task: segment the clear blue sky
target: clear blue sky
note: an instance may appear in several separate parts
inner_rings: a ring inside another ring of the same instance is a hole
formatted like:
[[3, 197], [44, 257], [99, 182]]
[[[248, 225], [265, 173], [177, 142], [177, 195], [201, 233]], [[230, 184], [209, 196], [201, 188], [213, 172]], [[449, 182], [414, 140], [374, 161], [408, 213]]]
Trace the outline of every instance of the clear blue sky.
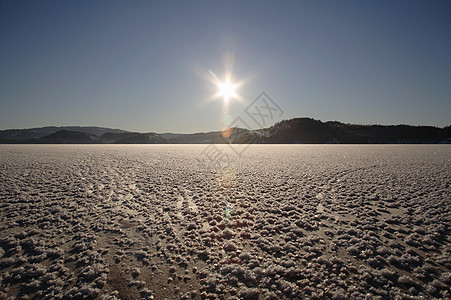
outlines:
[[230, 103], [230, 113], [236, 117], [262, 91], [267, 92], [285, 112], [283, 119], [305, 116], [323, 120], [335, 120], [349, 123], [435, 125], [440, 127], [451, 124], [451, 1], [243, 1], [120, 1], [0, 0], [0, 129], [37, 127], [51, 125], [93, 125], [145, 132], [195, 132], [221, 129], [223, 108], [222, 99], [210, 100], [217, 89], [199, 74], [211, 70], [220, 76], [226, 71], [223, 59], [226, 54], [234, 57], [233, 75], [237, 80], [251, 79], [237, 91], [245, 101]]

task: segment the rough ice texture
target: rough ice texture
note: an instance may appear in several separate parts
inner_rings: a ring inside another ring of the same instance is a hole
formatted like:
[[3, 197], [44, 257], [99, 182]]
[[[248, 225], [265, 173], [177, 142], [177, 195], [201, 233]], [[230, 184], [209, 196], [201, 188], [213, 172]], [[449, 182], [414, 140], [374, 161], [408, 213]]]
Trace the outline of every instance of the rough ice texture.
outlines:
[[[256, 299], [373, 298], [449, 298], [451, 278], [450, 218], [451, 194], [450, 188], [451, 150], [449, 146], [424, 146], [256, 145], [251, 146], [239, 157], [226, 145], [216, 147], [229, 152], [232, 162], [215, 164], [202, 155], [205, 145], [110, 146], [48, 145], [1, 145], [0, 152], [0, 297], [89, 299], [186, 298]], [[225, 207], [231, 207], [229, 218], [225, 217]]]

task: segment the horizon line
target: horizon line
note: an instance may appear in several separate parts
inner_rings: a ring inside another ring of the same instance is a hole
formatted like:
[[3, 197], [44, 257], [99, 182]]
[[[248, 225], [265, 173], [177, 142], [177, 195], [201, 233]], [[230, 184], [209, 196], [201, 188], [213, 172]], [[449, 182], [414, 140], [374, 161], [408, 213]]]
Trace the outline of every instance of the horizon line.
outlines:
[[[119, 130], [128, 132], [133, 133], [146, 133], [169, 134], [185, 134], [208, 133], [220, 131], [224, 129], [208, 130], [204, 130], [191, 132], [187, 132], [155, 131], [138, 131], [120, 128], [116, 127], [117, 128], [107, 126], [95, 125], [45, 125], [43, 126], [39, 126], [24, 128], [12, 128], [0, 129], [0, 131], [27, 130], [28, 130], [57, 127], [63, 128], [67, 127], [94, 128], [103, 128], [115, 130]], [[395, 124], [391, 123], [390, 124], [384, 123], [373, 123], [369, 124], [359, 123], [352, 123], [334, 120], [321, 121], [323, 120], [308, 117], [294, 117], [296, 118], [285, 119], [278, 121], [267, 127], [254, 129], [249, 131], [254, 131], [266, 129], [270, 128], [276, 124], [284, 121], [288, 121], [296, 119], [309, 119], [322, 122], [323, 123], [335, 122], [340, 123], [345, 125], [368, 126], [401, 126], [424, 127], [433, 127], [443, 129], [451, 126], [451, 124], [443, 126], [430, 125], [420, 124], [417, 125], [402, 123]], [[241, 128], [239, 127], [231, 127], [234, 128]]]

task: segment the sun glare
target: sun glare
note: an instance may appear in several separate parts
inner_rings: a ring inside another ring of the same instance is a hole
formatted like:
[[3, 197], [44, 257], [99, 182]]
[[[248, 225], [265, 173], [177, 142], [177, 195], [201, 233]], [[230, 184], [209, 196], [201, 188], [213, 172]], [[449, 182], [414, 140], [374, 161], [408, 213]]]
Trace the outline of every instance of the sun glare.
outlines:
[[209, 70], [210, 76], [211, 74], [210, 81], [217, 87], [218, 91], [214, 97], [215, 98], [222, 98], [227, 106], [231, 99], [239, 101], [241, 97], [238, 95], [237, 90], [244, 82], [233, 82], [233, 75], [229, 72], [226, 73], [222, 81], [213, 71]]
[[220, 80], [217, 84], [218, 88], [219, 88], [218, 97], [223, 97], [225, 102], [229, 102], [230, 99], [233, 98], [237, 97], [237, 95], [235, 91], [237, 87], [237, 85], [232, 83], [230, 80], [231, 79], [226, 79], [226, 80], [222, 82]]

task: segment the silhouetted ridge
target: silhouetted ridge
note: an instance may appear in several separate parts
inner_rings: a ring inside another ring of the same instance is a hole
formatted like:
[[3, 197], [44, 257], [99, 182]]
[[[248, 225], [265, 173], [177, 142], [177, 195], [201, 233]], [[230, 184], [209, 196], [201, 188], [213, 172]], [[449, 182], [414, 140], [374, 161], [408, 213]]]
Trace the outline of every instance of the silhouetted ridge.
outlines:
[[102, 127], [92, 126], [49, 126], [45, 127], [38, 128], [20, 129], [12, 129], [4, 130], [0, 131], [0, 139], [7, 140], [17, 140], [38, 139], [52, 134], [57, 132], [61, 130], [81, 132], [89, 133], [98, 136], [98, 137], [106, 133], [122, 133], [127, 131], [119, 129], [115, 129]]
[[[52, 127], [6, 130], [0, 131], [0, 143], [69, 143], [90, 144], [94, 143], [113, 144], [197, 144], [254, 143], [265, 144], [270, 143], [293, 144], [306, 144], [315, 143], [319, 144], [332, 143], [356, 144], [431, 143], [451, 143], [451, 125], [441, 128], [430, 126], [391, 125], [367, 125], [347, 124], [335, 121], [324, 122], [310, 118], [295, 118], [279, 122], [268, 128], [251, 131], [243, 128], [233, 128], [225, 132], [218, 131], [187, 134], [163, 133], [165, 134], [129, 132], [123, 130], [98, 127]], [[78, 130], [69, 130], [65, 128], [74, 128]]]
[[166, 140], [159, 135], [155, 133], [134, 133], [129, 136], [124, 137], [119, 139], [114, 142], [116, 144], [159, 144], [166, 143]]
[[40, 139], [43, 142], [54, 143], [77, 144], [92, 144], [101, 143], [102, 141], [100, 138], [93, 134], [82, 132], [64, 130], [60, 130], [60, 131], [44, 137]]
[[268, 129], [269, 136], [263, 141], [266, 143], [353, 143], [361, 144], [388, 143], [432, 143], [447, 142], [450, 137], [450, 126], [443, 128], [428, 126], [392, 125], [364, 125], [346, 124], [334, 121], [323, 122], [309, 118], [295, 118], [297, 119], [285, 120], [277, 123]]

